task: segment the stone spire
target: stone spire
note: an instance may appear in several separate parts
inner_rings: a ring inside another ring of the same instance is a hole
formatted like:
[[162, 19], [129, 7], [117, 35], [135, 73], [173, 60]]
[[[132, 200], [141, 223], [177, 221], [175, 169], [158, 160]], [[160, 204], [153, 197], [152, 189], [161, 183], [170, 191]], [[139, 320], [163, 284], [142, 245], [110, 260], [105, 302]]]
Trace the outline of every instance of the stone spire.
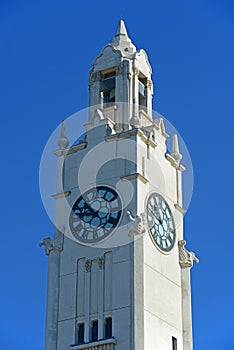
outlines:
[[66, 136], [66, 127], [65, 120], [63, 120], [62, 123], [61, 127], [60, 138], [59, 137], [57, 144], [58, 142], [58, 145], [61, 150], [65, 149], [68, 145], [69, 143], [69, 141]]
[[123, 35], [127, 36], [128, 38], [128, 35], [126, 29], [125, 24], [123, 20], [120, 20], [118, 24], [118, 27], [116, 31], [116, 36]]
[[172, 151], [171, 155], [177, 163], [181, 163], [180, 162], [182, 158], [182, 156], [179, 152], [179, 147], [178, 138], [177, 134], [174, 134], [173, 136], [172, 147]]
[[112, 39], [111, 44], [112, 46], [121, 51], [127, 55], [129, 54], [127, 53], [132, 53], [136, 51], [136, 47], [132, 44], [131, 40], [128, 36], [125, 24], [123, 20], [120, 20], [116, 31], [115, 37]]

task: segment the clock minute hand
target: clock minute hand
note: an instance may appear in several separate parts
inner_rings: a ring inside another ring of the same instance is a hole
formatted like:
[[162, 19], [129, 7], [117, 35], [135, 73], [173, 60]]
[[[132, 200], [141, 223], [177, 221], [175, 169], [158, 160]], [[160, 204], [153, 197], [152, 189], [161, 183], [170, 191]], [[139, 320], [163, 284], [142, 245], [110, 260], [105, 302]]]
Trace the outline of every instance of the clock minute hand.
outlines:
[[162, 222], [160, 218], [159, 219], [159, 215], [156, 214], [160, 214], [159, 213], [157, 209], [155, 212], [148, 208], [148, 209], [155, 218], [156, 216], [156, 218], [162, 226]]

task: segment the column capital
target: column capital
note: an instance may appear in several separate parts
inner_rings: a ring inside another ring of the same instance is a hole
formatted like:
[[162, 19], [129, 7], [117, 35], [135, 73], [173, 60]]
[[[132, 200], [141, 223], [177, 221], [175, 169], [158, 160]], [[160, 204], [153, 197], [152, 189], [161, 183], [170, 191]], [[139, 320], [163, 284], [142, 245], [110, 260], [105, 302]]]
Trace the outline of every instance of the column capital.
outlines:
[[91, 272], [92, 266], [92, 260], [87, 260], [85, 263], [85, 271], [87, 272]]
[[105, 265], [105, 261], [104, 257], [102, 257], [98, 259], [98, 266], [100, 270], [104, 269]]
[[116, 75], [120, 75], [124, 73], [124, 66], [122, 62], [120, 65], [115, 67], [115, 69]]
[[134, 75], [139, 76], [140, 72], [140, 71], [137, 67], [133, 67], [133, 71]]
[[101, 79], [101, 73], [100, 71], [96, 72], [95, 73], [92, 69], [89, 74], [89, 85], [97, 81], [100, 81]]

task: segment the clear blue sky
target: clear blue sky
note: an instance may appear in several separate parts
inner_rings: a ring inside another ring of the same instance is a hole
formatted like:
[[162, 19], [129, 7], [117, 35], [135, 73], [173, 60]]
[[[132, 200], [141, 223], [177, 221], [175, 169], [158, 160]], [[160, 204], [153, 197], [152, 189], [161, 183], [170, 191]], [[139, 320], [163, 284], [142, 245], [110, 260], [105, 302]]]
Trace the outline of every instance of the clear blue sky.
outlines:
[[87, 75], [94, 59], [114, 35], [119, 17], [124, 18], [130, 36], [137, 47], [146, 49], [152, 66], [155, 91], [153, 108], [168, 118], [177, 128], [187, 144], [194, 165], [195, 185], [191, 205], [186, 217], [186, 233], [187, 247], [197, 253], [201, 262], [192, 269], [194, 345], [195, 350], [234, 350], [233, 339], [234, 290], [233, 255], [234, 238], [233, 219], [233, 187], [234, 69], [234, 3], [230, 0], [204, 0], [116, 1], [57, 1], [1, 0], [0, 5], [0, 70], [0, 99], [2, 161], [1, 180], [1, 235], [0, 348], [7, 350], [43, 350], [47, 262], [44, 252], [37, 245], [43, 238], [52, 234], [53, 229], [41, 202], [38, 183], [38, 176], [40, 157], [48, 137], [62, 119], [87, 106], [88, 100]]

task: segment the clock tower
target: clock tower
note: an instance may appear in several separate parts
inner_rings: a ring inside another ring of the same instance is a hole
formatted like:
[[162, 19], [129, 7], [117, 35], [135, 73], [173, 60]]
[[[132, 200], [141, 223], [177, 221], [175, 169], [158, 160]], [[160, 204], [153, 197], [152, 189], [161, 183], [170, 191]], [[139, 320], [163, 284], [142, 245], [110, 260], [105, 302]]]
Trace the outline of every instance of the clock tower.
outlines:
[[[151, 78], [152, 71], [145, 51], [136, 49], [128, 36], [124, 22], [120, 20], [114, 39], [104, 48], [96, 59], [89, 73], [89, 105], [84, 133], [70, 146], [66, 134], [64, 121], [61, 127], [61, 133], [58, 143], [59, 148], [55, 153], [58, 159], [57, 193], [53, 195], [56, 201], [55, 230], [53, 238], [45, 238], [42, 243], [48, 256], [48, 277], [45, 350], [192, 350], [192, 332], [190, 282], [190, 268], [197, 259], [193, 253], [186, 250], [183, 235], [182, 175], [184, 170], [177, 134], [168, 136], [163, 118], [153, 118], [152, 106], [153, 86]], [[169, 136], [173, 139], [171, 153], [166, 149]]]

